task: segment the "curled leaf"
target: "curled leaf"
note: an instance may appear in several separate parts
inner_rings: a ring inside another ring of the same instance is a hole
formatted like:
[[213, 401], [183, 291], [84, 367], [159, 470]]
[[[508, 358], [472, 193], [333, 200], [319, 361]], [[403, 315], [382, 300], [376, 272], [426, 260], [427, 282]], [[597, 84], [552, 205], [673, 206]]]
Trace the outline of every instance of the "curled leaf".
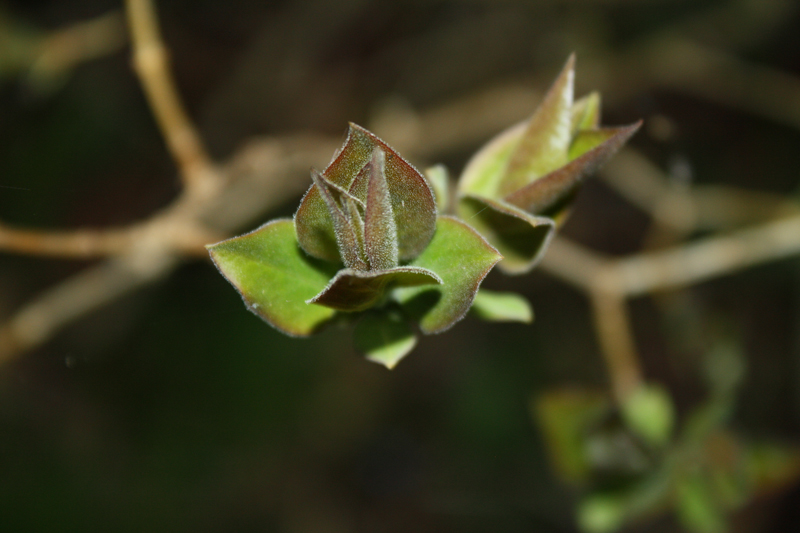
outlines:
[[[499, 267], [508, 273], [521, 273], [533, 268], [541, 257], [556, 226], [564, 220], [583, 180], [609, 159], [638, 129], [642, 122], [619, 128], [599, 128], [600, 96], [595, 92], [577, 101], [573, 101], [574, 72], [574, 56], [571, 56], [530, 120], [510, 128], [485, 145], [467, 164], [458, 184], [459, 214], [486, 236], [506, 258]], [[550, 219], [551, 223], [543, 223], [542, 218]]]
[[367, 191], [366, 213], [364, 223], [364, 231], [365, 249], [371, 270], [382, 270], [396, 267], [398, 263], [398, 242], [397, 229], [394, 218], [391, 200], [385, 176], [385, 156], [382, 150], [376, 147], [373, 151], [372, 159], [369, 165], [370, 170]]
[[409, 314], [420, 319], [420, 329], [427, 334], [442, 332], [463, 318], [472, 304], [481, 282], [491, 269], [503, 256], [472, 228], [463, 222], [452, 217], [444, 216], [437, 220], [437, 230], [429, 246], [409, 266], [428, 269], [439, 274], [442, 280], [442, 285], [410, 288], [399, 288], [395, 290], [395, 297]]
[[515, 206], [500, 200], [494, 200], [470, 195], [462, 197], [459, 206], [459, 213], [463, 219], [472, 225], [494, 245], [505, 259], [500, 263], [499, 268], [508, 274], [520, 274], [528, 271], [540, 261], [555, 231], [555, 223], [552, 219], [533, 215]]
[[[402, 261], [411, 259], [420, 253], [432, 238], [436, 223], [436, 206], [430, 186], [422, 175], [382, 140], [362, 127], [351, 124], [347, 138], [342, 148], [322, 174], [331, 183], [345, 190], [366, 204], [368, 203], [368, 186], [373, 170], [366, 168], [373, 159], [374, 152], [378, 150], [384, 153], [384, 172], [397, 234], [398, 259]], [[332, 217], [316, 183], [307, 191], [295, 215], [298, 241], [303, 249], [312, 256], [331, 261], [339, 261]]]
[[422, 285], [441, 284], [442, 280], [436, 273], [425, 268], [405, 266], [379, 271], [360, 271], [349, 269], [340, 270], [325, 288], [312, 298], [308, 299], [307, 303], [323, 305], [330, 308], [349, 312], [362, 311], [380, 302], [389, 288], [396, 287], [414, 287]]

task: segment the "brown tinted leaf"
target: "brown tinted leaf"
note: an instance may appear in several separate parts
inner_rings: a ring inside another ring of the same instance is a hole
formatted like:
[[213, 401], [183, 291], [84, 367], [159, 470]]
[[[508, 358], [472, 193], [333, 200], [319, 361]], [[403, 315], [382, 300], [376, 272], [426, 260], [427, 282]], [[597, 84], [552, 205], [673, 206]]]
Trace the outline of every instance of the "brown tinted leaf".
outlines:
[[437, 274], [425, 268], [406, 266], [387, 270], [366, 272], [349, 269], [340, 270], [326, 288], [314, 297], [308, 300], [307, 303], [314, 303], [338, 310], [350, 312], [361, 311], [374, 305], [382, 300], [386, 291], [391, 288], [399, 286], [408, 287], [431, 284], [441, 284], [442, 280]]
[[370, 168], [364, 226], [365, 251], [370, 264], [370, 268], [374, 270], [383, 270], [395, 267], [398, 263], [398, 248], [397, 229], [395, 223], [390, 196], [385, 177], [385, 154], [380, 148], [375, 148], [371, 161], [367, 166]]
[[586, 143], [599, 143], [572, 161], [506, 196], [505, 201], [531, 213], [552, 217], [556, 217], [575, 194], [579, 185], [583, 178], [593, 173], [613, 155], [636, 131], [641, 126], [641, 121], [632, 125], [618, 128], [611, 128], [582, 132], [578, 136], [575, 142], [584, 146], [591, 145]]

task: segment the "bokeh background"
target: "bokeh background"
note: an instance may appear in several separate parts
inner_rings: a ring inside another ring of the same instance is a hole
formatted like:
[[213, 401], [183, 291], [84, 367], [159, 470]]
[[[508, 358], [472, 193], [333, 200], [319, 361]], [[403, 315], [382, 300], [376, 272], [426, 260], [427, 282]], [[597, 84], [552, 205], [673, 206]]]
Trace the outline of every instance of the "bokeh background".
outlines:
[[[346, 331], [330, 330], [305, 341], [284, 337], [245, 310], [238, 296], [207, 260], [185, 263], [167, 278], [75, 322], [45, 345], [0, 368], [0, 530], [8, 531], [528, 532], [574, 532], [578, 492], [555, 477], [529, 406], [532, 397], [560, 385], [608, 386], [585, 295], [538, 271], [516, 279], [490, 274], [486, 287], [522, 292], [537, 309], [534, 325], [489, 324], [467, 319], [445, 334], [426, 338], [393, 372], [359, 358]], [[602, 90], [605, 125], [625, 124], [644, 117], [645, 126], [630, 143], [681, 186], [722, 183], [796, 199], [800, 177], [800, 6], [789, 0], [404, 0], [393, 2], [358, 0], [165, 0], [158, 2], [164, 36], [184, 101], [216, 160], [225, 161], [251, 137], [309, 132], [343, 137], [348, 121], [364, 124], [402, 150], [402, 127], [392, 120], [486, 94], [530, 94], [530, 112], [571, 51], [577, 52], [577, 94]], [[10, 225], [43, 229], [122, 225], [144, 218], [179, 194], [180, 181], [133, 72], [124, 34], [108, 53], [64, 71], [32, 70], [26, 52], [42, 35], [123, 7], [113, 0], [5, 0], [0, 3], [0, 220]], [[732, 422], [737, 431], [790, 444], [800, 438], [800, 262], [793, 257], [690, 287], [665, 308], [649, 297], [631, 302], [637, 346], [648, 379], [665, 384], [683, 414], [705, 396], [694, 338], [722, 336], [738, 348], [748, 366]], [[562, 234], [608, 254], [632, 254], [646, 245], [651, 219], [599, 179], [586, 184]], [[0, 252], [0, 318], [7, 318], [31, 298], [92, 264], [86, 261], [51, 259]], [[800, 485], [792, 481], [742, 507], [731, 521], [736, 532], [800, 531]], [[443, 161], [456, 176], [483, 139], [469, 139], [406, 155], [419, 167]], [[629, 526], [631, 531], [683, 531], [670, 514]], [[720, 69], [710, 69], [697, 49], [724, 58]], [[299, 198], [291, 198], [267, 217], [291, 214]], [[505, 105], [500, 97], [478, 111], [488, 116]]]

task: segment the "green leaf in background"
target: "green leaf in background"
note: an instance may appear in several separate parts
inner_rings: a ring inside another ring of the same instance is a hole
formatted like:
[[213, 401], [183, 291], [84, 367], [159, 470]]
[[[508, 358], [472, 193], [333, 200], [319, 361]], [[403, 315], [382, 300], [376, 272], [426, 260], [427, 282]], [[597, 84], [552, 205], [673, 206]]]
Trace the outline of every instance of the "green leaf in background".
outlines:
[[577, 510], [577, 520], [579, 528], [586, 533], [609, 533], [618, 530], [624, 524], [626, 516], [626, 503], [623, 496], [616, 494], [595, 494], [587, 497], [582, 500]]
[[523, 297], [515, 293], [509, 292], [499, 292], [491, 291], [481, 288], [478, 292], [473, 302], [470, 312], [471, 315], [483, 320], [494, 321], [532, 323], [534, 316], [533, 310], [528, 301]]
[[533, 215], [501, 200], [494, 200], [470, 195], [462, 197], [459, 206], [459, 214], [468, 223], [476, 228], [505, 257], [498, 267], [508, 274], [520, 274], [529, 271], [541, 260], [555, 231], [555, 222], [551, 219]]
[[407, 323], [398, 313], [387, 311], [368, 313], [355, 325], [354, 336], [356, 348], [365, 355], [367, 359], [385, 366], [391, 369], [416, 346], [417, 340], [416, 336]]
[[577, 389], [557, 389], [540, 395], [531, 402], [531, 411], [542, 433], [547, 451], [558, 475], [566, 481], [575, 484], [580, 484], [587, 481], [591, 473], [591, 463], [587, 453], [586, 441], [590, 427], [597, 424], [610, 413], [611, 405], [606, 393]]
[[412, 288], [400, 288], [395, 291], [395, 297], [411, 315], [419, 318], [421, 330], [427, 334], [438, 333], [447, 329], [464, 317], [472, 304], [481, 282], [491, 269], [503, 257], [484, 238], [468, 225], [456, 218], [444, 216], [438, 218], [436, 233], [427, 248], [409, 265], [428, 269], [436, 273], [443, 281], [442, 285]]
[[699, 472], [696, 472], [685, 476], [677, 482], [676, 491], [676, 509], [678, 517], [683, 525], [690, 531], [694, 533], [723, 533], [728, 531], [723, 510], [719, 508], [709, 485], [709, 480]]
[[334, 272], [335, 268], [307, 256], [298, 246], [292, 221], [287, 219], [280, 219], [271, 222], [250, 233], [207, 246], [213, 261], [221, 273], [239, 292], [250, 310], [278, 329], [290, 335], [305, 336], [312, 334], [335, 315], [335, 310], [326, 307], [306, 304], [307, 300], [325, 288]]
[[625, 422], [630, 429], [651, 445], [660, 447], [666, 445], [673, 433], [675, 415], [672, 400], [669, 394], [663, 387], [648, 384], [641, 386], [627, 397], [621, 408], [621, 413]]
[[448, 209], [449, 203], [450, 188], [449, 181], [449, 173], [444, 165], [439, 164], [425, 169], [424, 174], [430, 185], [434, 193], [439, 212], [444, 212]]
[[378, 271], [359, 271], [348, 269], [344, 269], [338, 272], [329, 285], [312, 298], [308, 299], [308, 304], [317, 304], [343, 311], [352, 312], [364, 310], [376, 304], [382, 300], [387, 290], [392, 287], [411, 287], [444, 283], [436, 273], [424, 268], [408, 266]]

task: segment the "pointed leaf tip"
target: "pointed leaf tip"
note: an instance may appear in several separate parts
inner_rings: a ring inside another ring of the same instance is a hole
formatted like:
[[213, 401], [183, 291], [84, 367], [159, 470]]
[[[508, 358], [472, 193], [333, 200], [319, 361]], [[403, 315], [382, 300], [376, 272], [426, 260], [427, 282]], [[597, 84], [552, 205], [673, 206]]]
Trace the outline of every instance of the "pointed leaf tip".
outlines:
[[328, 213], [332, 222], [340, 257], [345, 266], [358, 270], [368, 270], [368, 265], [362, 255], [360, 239], [362, 234], [359, 214], [352, 208], [348, 208], [348, 198], [344, 197], [344, 206], [340, 205], [334, 197], [334, 194], [340, 195], [340, 191], [315, 170], [312, 170], [312, 179], [324, 202], [328, 209]]
[[211, 257], [220, 272], [240, 293], [248, 309], [282, 332], [294, 336], [307, 336], [318, 330], [335, 315], [335, 311], [325, 307], [305, 304], [306, 300], [324, 288], [333, 273], [329, 266], [320, 261], [310, 258], [298, 247], [292, 220], [280, 219], [268, 223], [250, 233], [207, 246]]
[[390, 370], [394, 368], [400, 360], [413, 350], [417, 343], [417, 338], [407, 323], [396, 312], [385, 312], [370, 313], [363, 317], [356, 325], [354, 332], [354, 337], [356, 349], [365, 355], [368, 360], [383, 365]]
[[640, 121], [631, 125], [617, 128], [606, 128], [582, 131], [577, 135], [570, 148], [571, 161], [506, 196], [504, 200], [508, 203], [514, 205], [527, 212], [558, 219], [574, 197], [582, 180], [594, 173], [617, 152], [638, 129], [642, 122]]
[[574, 71], [575, 55], [572, 54], [530, 120], [525, 131], [511, 155], [500, 183], [499, 192], [500, 196], [505, 196], [552, 170], [566, 163], [568, 159], [568, 150], [572, 135], [572, 114], [574, 87]]
[[532, 307], [526, 299], [520, 295], [512, 292], [499, 292], [491, 291], [481, 288], [477, 293], [470, 311], [471, 315], [483, 320], [501, 322], [520, 322], [529, 324], [533, 322], [534, 315]]

